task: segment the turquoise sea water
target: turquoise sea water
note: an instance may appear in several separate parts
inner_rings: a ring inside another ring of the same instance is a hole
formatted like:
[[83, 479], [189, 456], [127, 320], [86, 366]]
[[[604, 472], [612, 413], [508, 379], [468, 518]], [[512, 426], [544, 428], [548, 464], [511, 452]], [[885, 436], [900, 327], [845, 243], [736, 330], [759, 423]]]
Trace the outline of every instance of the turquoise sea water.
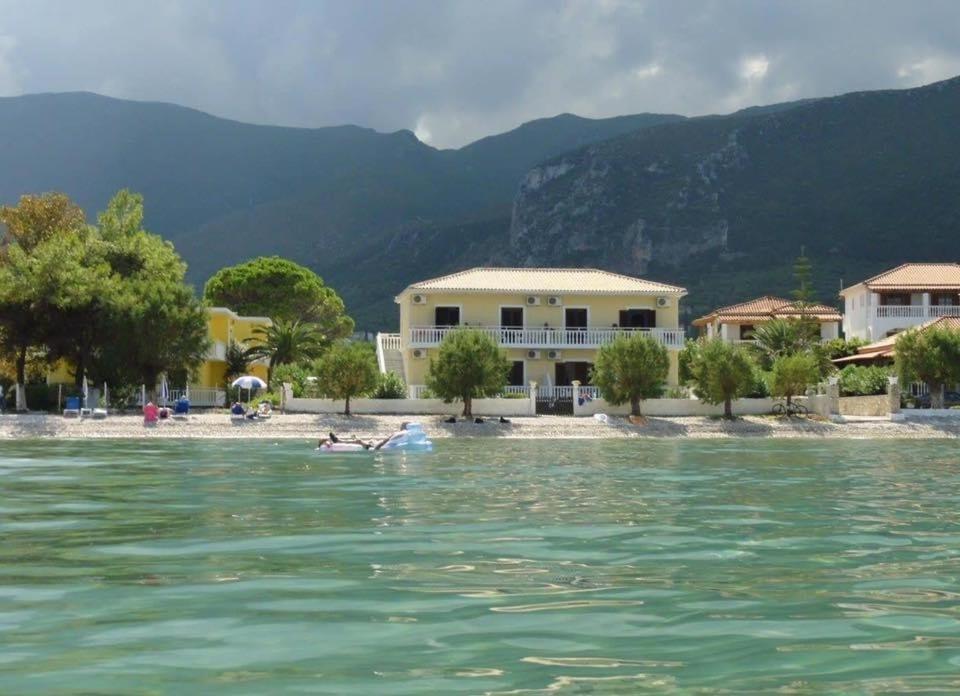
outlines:
[[100, 442], [2, 443], [0, 457], [0, 692], [5, 693], [75, 693], [399, 694], [716, 692], [859, 693], [960, 690], [960, 462], [957, 445], [949, 442], [630, 442], [441, 441], [433, 455], [319, 457], [303, 442]]

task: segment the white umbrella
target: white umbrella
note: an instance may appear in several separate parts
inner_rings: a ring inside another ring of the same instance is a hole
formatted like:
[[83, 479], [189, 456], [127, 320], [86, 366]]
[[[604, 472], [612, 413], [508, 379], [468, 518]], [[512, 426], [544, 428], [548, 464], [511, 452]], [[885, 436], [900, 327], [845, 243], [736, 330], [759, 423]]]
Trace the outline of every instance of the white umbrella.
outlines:
[[88, 383], [86, 375], [84, 375], [82, 381], [82, 387], [83, 407], [86, 408], [88, 407], [88, 400], [89, 392]]
[[166, 375], [165, 373], [162, 377], [160, 393], [160, 399], [165, 407], [169, 397], [169, 389]]
[[266, 382], [256, 376], [250, 375], [244, 375], [234, 380], [231, 385], [233, 388], [244, 389], [248, 389], [248, 401], [253, 388], [266, 388], [267, 386]]

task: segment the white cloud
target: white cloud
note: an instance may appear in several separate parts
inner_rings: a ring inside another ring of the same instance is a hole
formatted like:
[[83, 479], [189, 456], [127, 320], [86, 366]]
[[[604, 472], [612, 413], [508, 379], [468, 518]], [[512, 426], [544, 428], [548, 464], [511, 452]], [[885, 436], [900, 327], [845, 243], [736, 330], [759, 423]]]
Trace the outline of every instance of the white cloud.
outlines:
[[643, 112], [698, 114], [724, 112], [750, 105], [857, 90], [917, 85], [960, 73], [960, 1], [927, 0], [923, 3], [865, 0], [801, 0], [773, 3], [763, 0], [659, 2], [622, 0], [547, 2], [540, 0], [424, 0], [345, 2], [339, 0], [239, 0], [199, 3], [194, 0], [85, 0], [82, 4], [55, 0], [0, 0], [0, 93], [81, 90], [104, 91], [115, 97], [169, 101], [246, 121], [304, 126], [352, 123], [388, 132], [406, 128], [437, 147], [454, 147], [532, 119], [569, 111], [593, 118]]

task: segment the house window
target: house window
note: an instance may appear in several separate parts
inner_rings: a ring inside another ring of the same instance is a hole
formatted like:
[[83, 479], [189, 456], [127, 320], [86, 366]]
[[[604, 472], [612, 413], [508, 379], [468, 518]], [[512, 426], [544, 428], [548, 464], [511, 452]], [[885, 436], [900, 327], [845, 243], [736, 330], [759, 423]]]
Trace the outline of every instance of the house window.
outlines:
[[460, 308], [449, 306], [437, 306], [435, 309], [435, 326], [445, 327], [456, 326], [460, 326]]
[[656, 326], [656, 311], [652, 309], [628, 309], [619, 311], [619, 323], [621, 327], [628, 328], [652, 328]]
[[508, 386], [525, 386], [524, 377], [524, 361], [513, 361], [508, 377]]
[[570, 386], [573, 380], [578, 380], [583, 386], [589, 383], [590, 372], [592, 368], [592, 363], [578, 361], [576, 362], [565, 362], [557, 363], [555, 367], [555, 377], [557, 386]]
[[755, 326], [751, 324], [741, 324], [739, 328], [740, 328], [740, 340], [752, 340], [754, 337]]
[[500, 326], [510, 328], [523, 328], [524, 324], [524, 307], [501, 307], [500, 312]]
[[932, 304], [939, 306], [954, 306], [956, 303], [956, 296], [952, 294], [943, 293], [939, 293], [932, 296]]
[[881, 301], [883, 305], [892, 306], [903, 306], [910, 305], [911, 301], [910, 295], [901, 293], [899, 294], [888, 294], [881, 297]]
[[565, 308], [565, 327], [568, 329], [586, 329], [588, 324], [588, 312], [586, 308]]

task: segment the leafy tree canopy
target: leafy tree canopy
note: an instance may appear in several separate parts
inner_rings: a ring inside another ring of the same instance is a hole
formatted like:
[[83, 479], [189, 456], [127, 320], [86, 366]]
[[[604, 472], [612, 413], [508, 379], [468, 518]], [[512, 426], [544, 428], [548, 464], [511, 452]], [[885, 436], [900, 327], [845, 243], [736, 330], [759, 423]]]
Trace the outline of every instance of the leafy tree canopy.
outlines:
[[338, 343], [330, 348], [318, 364], [318, 378], [321, 390], [328, 396], [334, 399], [343, 399], [345, 403], [344, 415], [350, 415], [350, 401], [352, 397], [368, 392], [376, 388], [378, 380], [377, 367], [374, 354], [363, 344], [355, 343]]
[[651, 337], [635, 334], [630, 336], [618, 336], [614, 341], [603, 346], [599, 350], [592, 374], [592, 381], [599, 389], [605, 400], [614, 405], [630, 402], [631, 406], [631, 415], [640, 416], [640, 402], [645, 399], [656, 398], [662, 394], [669, 370], [669, 357], [665, 347]]
[[733, 418], [732, 401], [747, 395], [753, 391], [756, 382], [755, 365], [746, 349], [741, 345], [733, 344], [718, 338], [701, 342], [693, 349], [688, 369], [691, 380], [698, 396], [705, 404], [724, 404], [724, 417]]
[[786, 398], [787, 404], [790, 405], [793, 397], [805, 393], [807, 387], [817, 382], [820, 376], [819, 364], [816, 356], [808, 352], [780, 356], [774, 363], [771, 378], [771, 392], [774, 396]]
[[960, 330], [939, 326], [934, 326], [924, 330], [915, 329], [903, 332], [898, 337], [895, 344], [895, 353], [896, 367], [902, 382], [906, 384], [916, 381], [921, 381], [927, 384], [930, 390], [931, 406], [935, 408], [943, 408], [943, 386], [960, 383]]
[[272, 382], [273, 369], [279, 365], [308, 362], [320, 356], [328, 345], [326, 338], [315, 324], [305, 323], [298, 320], [293, 321], [278, 319], [269, 326], [256, 328], [248, 342], [250, 346], [246, 352], [249, 360], [263, 359], [268, 361], [268, 382]]
[[427, 387], [433, 394], [447, 402], [458, 400], [464, 403], [463, 416], [472, 417], [472, 399], [494, 396], [500, 393], [506, 384], [511, 365], [505, 354], [491, 337], [481, 332], [465, 328], [449, 332], [444, 338], [436, 360], [431, 359], [426, 380]]
[[331, 341], [348, 336], [353, 332], [353, 320], [346, 315], [343, 302], [333, 289], [325, 285], [322, 279], [312, 271], [289, 260], [274, 256], [259, 258], [220, 270], [207, 281], [204, 292], [205, 300], [213, 305], [226, 306], [239, 313], [289, 321], [297, 320], [317, 324], [327, 340]]

